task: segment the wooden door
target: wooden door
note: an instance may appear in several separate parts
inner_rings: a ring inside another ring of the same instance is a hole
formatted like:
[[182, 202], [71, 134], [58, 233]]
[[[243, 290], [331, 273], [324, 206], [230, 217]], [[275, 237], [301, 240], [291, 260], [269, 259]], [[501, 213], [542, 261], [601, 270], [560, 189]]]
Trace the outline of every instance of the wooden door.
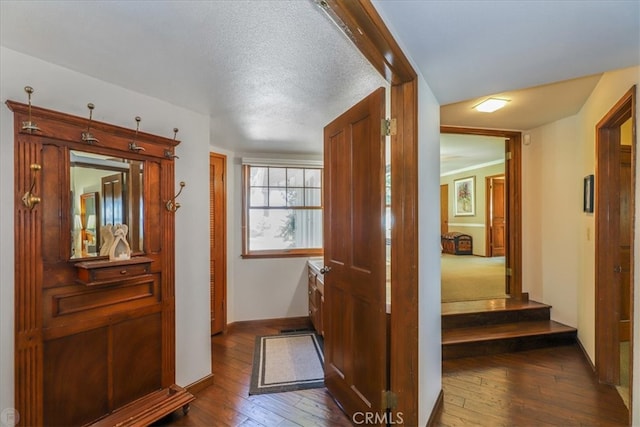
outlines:
[[633, 176], [631, 166], [631, 145], [622, 145], [620, 149], [619, 165], [620, 181], [619, 194], [620, 212], [619, 225], [620, 229], [619, 236], [619, 253], [620, 273], [619, 288], [620, 297], [619, 342], [630, 341], [631, 273], [631, 245], [633, 228], [632, 225], [633, 218], [631, 189]]
[[385, 165], [384, 138], [381, 134], [381, 123], [384, 113], [384, 88], [380, 88], [324, 128], [325, 199], [324, 226], [324, 251], [325, 267], [332, 269], [325, 275], [325, 383], [329, 391], [350, 417], [359, 412], [377, 413], [380, 417], [384, 415], [382, 392], [387, 390], [388, 376], [385, 269]]
[[102, 178], [102, 196], [104, 224], [128, 224], [125, 207], [128, 203], [124, 199], [124, 194], [126, 193], [124, 175], [123, 173], [118, 173], [113, 175], [107, 176]]
[[440, 225], [441, 231], [441, 235], [448, 233], [448, 218], [449, 216], [448, 203], [449, 198], [448, 197], [448, 184], [444, 184], [440, 186], [440, 209], [441, 227]]
[[[595, 339], [595, 365], [599, 381], [610, 384], [620, 384], [620, 343], [625, 337], [620, 334], [625, 332], [626, 325], [633, 325], [633, 306], [632, 299], [625, 295], [625, 282], [633, 283], [634, 235], [633, 213], [635, 209], [635, 179], [632, 165], [635, 155], [635, 138], [631, 138], [631, 147], [627, 150], [621, 148], [621, 127], [627, 120], [632, 119], [632, 130], [635, 126], [636, 99], [634, 86], [622, 97], [596, 126], [595, 217]], [[633, 332], [629, 330], [628, 338], [633, 337]], [[625, 317], [631, 319], [627, 323]]]
[[490, 213], [490, 247], [489, 256], [493, 257], [505, 255], [505, 206], [505, 183], [504, 176], [498, 176], [496, 177], [490, 177], [489, 188], [490, 201], [489, 205]]
[[209, 185], [210, 191], [210, 281], [211, 335], [223, 332], [226, 325], [225, 301], [226, 297], [226, 191], [225, 184], [226, 156], [214, 153], [210, 153], [210, 181]]

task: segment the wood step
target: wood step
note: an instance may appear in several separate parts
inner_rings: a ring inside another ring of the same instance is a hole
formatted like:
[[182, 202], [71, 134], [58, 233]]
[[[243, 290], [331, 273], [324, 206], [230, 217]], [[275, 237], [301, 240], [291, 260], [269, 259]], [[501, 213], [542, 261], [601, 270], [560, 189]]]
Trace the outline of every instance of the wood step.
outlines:
[[576, 341], [577, 329], [551, 320], [539, 320], [478, 326], [462, 328], [448, 329], [442, 331], [442, 353], [443, 359], [448, 359], [527, 350], [552, 346], [570, 344]]
[[479, 325], [488, 325], [526, 321], [549, 320], [551, 306], [533, 301], [522, 301], [514, 299], [505, 298], [495, 299], [442, 303], [442, 330], [464, 327], [473, 327]]

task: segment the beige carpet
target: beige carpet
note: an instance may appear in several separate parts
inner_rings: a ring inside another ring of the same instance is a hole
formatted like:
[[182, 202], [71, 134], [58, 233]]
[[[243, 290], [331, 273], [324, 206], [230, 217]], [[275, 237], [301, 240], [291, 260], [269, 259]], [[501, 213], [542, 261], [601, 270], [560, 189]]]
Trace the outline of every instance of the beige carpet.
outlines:
[[505, 257], [495, 257], [489, 258], [470, 255], [460, 255], [442, 254], [441, 260], [442, 278], [441, 284], [442, 302], [472, 300], [496, 298], [505, 298]]

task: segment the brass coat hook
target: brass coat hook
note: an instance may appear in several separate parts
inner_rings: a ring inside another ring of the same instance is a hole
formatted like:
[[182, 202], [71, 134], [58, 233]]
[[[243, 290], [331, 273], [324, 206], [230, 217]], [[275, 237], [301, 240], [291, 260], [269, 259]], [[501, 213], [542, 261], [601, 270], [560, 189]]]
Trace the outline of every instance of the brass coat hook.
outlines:
[[[179, 159], [179, 157], [173, 153], [171, 149], [166, 149], [164, 152], [164, 156], [169, 159]], [[177, 128], [173, 128], [174, 135], [173, 139], [175, 142], [177, 134], [177, 132], [180, 130]]]
[[129, 144], [129, 150], [137, 152], [144, 151], [145, 151], [145, 148], [137, 145], [136, 142], [139, 130], [139, 127], [141, 119], [138, 115], [135, 118], [137, 124], [136, 127], [136, 132], [133, 140]]
[[24, 90], [28, 95], [28, 121], [22, 123], [22, 130], [32, 133], [37, 131], [41, 131], [41, 130], [36, 123], [32, 122], [31, 111], [31, 96], [34, 90], [31, 86], [25, 86]]
[[86, 142], [90, 144], [98, 143], [99, 141], [98, 139], [93, 136], [90, 132], [90, 130], [92, 119], [92, 112], [95, 107], [93, 103], [88, 103], [87, 106], [89, 110], [89, 119], [87, 127], [87, 131], [82, 133], [82, 141]]
[[167, 210], [171, 212], [175, 212], [181, 207], [180, 203], [176, 202], [177, 197], [180, 195], [183, 189], [186, 185], [187, 184], [183, 181], [182, 181], [178, 184], [180, 185], [180, 189], [176, 195], [171, 200], [167, 201], [165, 206]]
[[41, 198], [34, 195], [33, 192], [36, 182], [36, 172], [40, 171], [42, 167], [38, 164], [30, 164], [30, 170], [33, 171], [32, 178], [32, 182], [30, 187], [28, 191], [23, 195], [22, 200], [23, 204], [31, 211], [35, 206], [37, 204], [41, 202]]

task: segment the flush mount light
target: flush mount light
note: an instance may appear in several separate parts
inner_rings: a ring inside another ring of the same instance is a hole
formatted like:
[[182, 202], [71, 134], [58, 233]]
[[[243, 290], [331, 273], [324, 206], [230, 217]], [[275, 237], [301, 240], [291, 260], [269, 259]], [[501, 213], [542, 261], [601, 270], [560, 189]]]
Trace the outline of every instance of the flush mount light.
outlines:
[[489, 98], [484, 101], [480, 103], [473, 107], [477, 111], [490, 113], [495, 111], [505, 106], [510, 101], [505, 99]]

